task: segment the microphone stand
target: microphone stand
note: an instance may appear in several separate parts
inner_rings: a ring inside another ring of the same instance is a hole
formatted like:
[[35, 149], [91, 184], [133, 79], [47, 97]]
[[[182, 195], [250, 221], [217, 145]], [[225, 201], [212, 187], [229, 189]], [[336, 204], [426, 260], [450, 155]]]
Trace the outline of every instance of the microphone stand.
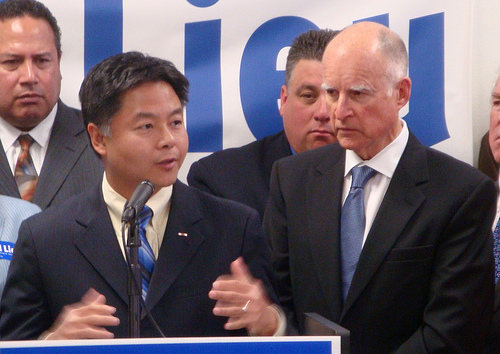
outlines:
[[136, 222], [137, 212], [135, 216], [129, 223], [127, 243], [127, 246], [129, 250], [130, 268], [128, 280], [129, 310], [129, 338], [140, 338], [141, 300], [142, 295], [141, 290], [138, 285], [141, 285], [141, 269], [139, 261], [139, 248], [141, 245], [139, 230]]

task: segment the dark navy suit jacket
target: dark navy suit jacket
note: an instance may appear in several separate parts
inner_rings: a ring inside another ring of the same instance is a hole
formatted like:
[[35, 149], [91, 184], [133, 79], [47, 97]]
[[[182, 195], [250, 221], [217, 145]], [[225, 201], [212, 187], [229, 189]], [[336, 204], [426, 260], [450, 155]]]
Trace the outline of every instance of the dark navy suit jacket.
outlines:
[[264, 231], [270, 244], [272, 261], [282, 305], [302, 333], [304, 329], [303, 312], [315, 312], [351, 330], [351, 352], [356, 353], [418, 353], [435, 352], [474, 353], [481, 352], [487, 338], [493, 313], [493, 260], [491, 227], [495, 212], [495, 187], [491, 180], [471, 166], [424, 146], [410, 133], [409, 141], [395, 171], [363, 247], [346, 301], [342, 302], [340, 262], [340, 220], [345, 162], [345, 150], [335, 144], [282, 159], [275, 164], [271, 181], [270, 197], [264, 220]]
[[187, 177], [189, 185], [216, 196], [240, 202], [257, 210], [262, 218], [265, 210], [269, 193], [269, 182], [273, 163], [277, 160], [292, 154], [289, 144], [283, 130], [282, 132], [263, 138], [242, 147], [222, 150], [193, 163]]
[[[23, 222], [9, 271], [0, 309], [0, 335], [2, 339], [35, 339], [52, 324], [64, 306], [78, 302], [90, 286], [106, 296], [107, 304], [117, 307], [116, 315], [122, 321], [118, 327], [108, 327], [118, 337], [128, 337], [128, 317], [127, 268], [102, 196], [101, 185], [90, 190], [73, 198], [59, 206], [49, 208]], [[230, 263], [240, 256], [244, 258], [254, 276], [262, 280], [269, 293], [271, 300], [278, 301], [272, 289], [272, 276], [258, 215], [255, 210], [235, 202], [217, 198], [187, 186], [178, 181], [174, 184], [168, 223], [150, 284], [146, 304], [165, 336], [225, 336], [246, 334], [246, 330], [227, 331], [222, 327], [228, 318], [215, 316], [211, 312], [216, 303], [207, 296], [217, 276], [230, 273]], [[141, 326], [141, 337], [159, 337], [144, 311]]]

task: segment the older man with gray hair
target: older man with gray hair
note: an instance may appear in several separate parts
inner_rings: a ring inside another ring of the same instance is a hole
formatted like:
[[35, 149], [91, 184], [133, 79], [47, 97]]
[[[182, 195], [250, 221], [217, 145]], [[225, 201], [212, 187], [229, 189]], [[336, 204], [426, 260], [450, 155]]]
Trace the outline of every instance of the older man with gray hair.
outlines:
[[351, 353], [422, 353], [433, 352], [478, 353], [484, 348], [493, 312], [493, 264], [491, 226], [494, 214], [495, 190], [493, 182], [469, 165], [425, 146], [411, 133], [398, 113], [410, 100], [411, 81], [407, 74], [408, 59], [403, 41], [387, 27], [372, 22], [361, 22], [346, 28], [329, 43], [323, 58], [323, 86], [326, 91], [338, 143], [280, 160], [274, 165], [270, 188], [270, 198], [263, 223], [271, 249], [273, 266], [277, 275], [280, 299], [293, 325], [304, 331], [303, 313], [317, 312], [351, 331]]

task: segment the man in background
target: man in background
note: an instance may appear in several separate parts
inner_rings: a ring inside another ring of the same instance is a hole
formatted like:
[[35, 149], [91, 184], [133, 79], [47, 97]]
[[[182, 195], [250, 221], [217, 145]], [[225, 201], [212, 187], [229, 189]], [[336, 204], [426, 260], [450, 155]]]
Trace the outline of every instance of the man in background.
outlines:
[[[497, 203], [495, 219], [492, 225], [494, 244], [495, 274], [495, 293], [494, 312], [492, 334], [489, 340], [488, 347], [489, 353], [500, 353], [500, 285], [498, 280], [500, 276], [500, 201], [497, 195]], [[484, 148], [493, 158], [492, 160], [497, 169], [500, 162], [500, 75], [497, 74], [497, 78], [491, 94], [490, 126], [487, 134], [488, 140], [488, 148]], [[498, 183], [498, 173], [496, 182]]]
[[273, 163], [281, 158], [336, 142], [333, 132], [333, 127], [326, 104], [325, 94], [321, 87], [321, 60], [326, 46], [339, 31], [326, 30], [311, 30], [300, 35], [295, 39], [289, 51], [285, 72], [285, 84], [281, 89], [281, 100], [280, 113], [283, 119], [284, 130], [278, 133], [258, 140], [242, 147], [223, 150], [215, 153], [192, 164], [187, 179], [190, 185], [213, 195], [237, 201], [256, 209], [262, 218], [269, 194], [269, 181]]
[[343, 30], [330, 42], [323, 56], [323, 81], [338, 143], [276, 161], [271, 178], [269, 200], [264, 219], [264, 231], [268, 239], [282, 306], [300, 332], [304, 331], [304, 313], [315, 312], [350, 330], [351, 353], [481, 353], [489, 334], [493, 310], [493, 263], [491, 225], [494, 216], [495, 188], [491, 180], [469, 165], [423, 145], [409, 130], [398, 113], [410, 100], [411, 81], [408, 75], [408, 55], [403, 41], [387, 27], [371, 22], [359, 22]]
[[80, 111], [68, 107], [59, 99], [61, 84], [60, 62], [62, 53], [61, 48], [61, 33], [56, 20], [48, 9], [42, 3], [32, 0], [6, 0], [0, 3], [0, 144], [0, 194], [28, 200], [38, 205], [43, 209], [60, 203], [69, 197], [89, 188], [102, 178], [102, 164], [92, 149], [83, 122]]

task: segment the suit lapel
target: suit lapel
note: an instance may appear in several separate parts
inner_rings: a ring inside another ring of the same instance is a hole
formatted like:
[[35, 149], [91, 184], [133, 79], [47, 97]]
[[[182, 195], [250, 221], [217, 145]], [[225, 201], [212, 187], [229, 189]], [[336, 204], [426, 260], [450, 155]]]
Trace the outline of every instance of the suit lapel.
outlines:
[[[319, 165], [316, 169], [316, 175], [307, 186], [306, 196], [307, 218], [309, 224], [310, 246], [316, 272], [319, 276], [319, 281], [323, 289], [330, 311], [336, 320], [340, 316], [342, 305], [340, 282], [340, 260], [339, 236], [340, 224], [340, 212], [342, 195], [343, 175], [345, 163], [345, 152], [339, 156], [329, 157], [324, 165]], [[323, 260], [333, 260], [327, 263]]]
[[42, 168], [39, 177], [33, 198], [33, 202], [39, 205], [44, 209], [48, 206], [67, 177], [86, 146], [85, 140], [78, 138], [79, 134], [85, 133], [85, 128], [82, 120], [76, 113], [59, 101], [57, 113], [51, 133], [49, 144]]
[[128, 302], [127, 284], [128, 278], [126, 264], [124, 257], [118, 244], [108, 211], [103, 199], [100, 187], [100, 185], [94, 191], [92, 195], [81, 205], [78, 215], [81, 215], [76, 221], [87, 228], [81, 235], [75, 239], [74, 244], [96, 270], [127, 304]]
[[280, 159], [291, 155], [292, 153], [287, 139], [283, 130], [282, 132], [278, 133], [277, 138], [269, 144], [264, 152], [263, 162], [264, 170], [263, 176], [265, 177], [266, 184], [269, 190], [269, 183], [274, 162]]
[[8, 162], [8, 161], [2, 144], [0, 140], [0, 188], [1, 194], [6, 195], [17, 198], [21, 198], [20, 194], [11, 169]]
[[199, 206], [200, 204], [194, 192], [180, 182], [178, 180], [174, 185], [168, 221], [164, 237], [160, 249], [159, 254], [151, 280], [148, 295], [146, 301], [146, 306], [151, 310], [168, 290], [179, 275], [184, 267], [189, 262], [200, 246], [204, 239], [199, 223], [202, 219], [202, 211]]
[[425, 149], [410, 133], [410, 139], [398, 165], [364, 244], [344, 307], [342, 317], [343, 317], [372, 278], [411, 218], [425, 199], [418, 186], [428, 181], [428, 168], [425, 153]]
[[500, 306], [500, 281], [498, 281], [495, 286], [495, 293], [494, 308], [494, 312], [496, 312], [499, 310]]

